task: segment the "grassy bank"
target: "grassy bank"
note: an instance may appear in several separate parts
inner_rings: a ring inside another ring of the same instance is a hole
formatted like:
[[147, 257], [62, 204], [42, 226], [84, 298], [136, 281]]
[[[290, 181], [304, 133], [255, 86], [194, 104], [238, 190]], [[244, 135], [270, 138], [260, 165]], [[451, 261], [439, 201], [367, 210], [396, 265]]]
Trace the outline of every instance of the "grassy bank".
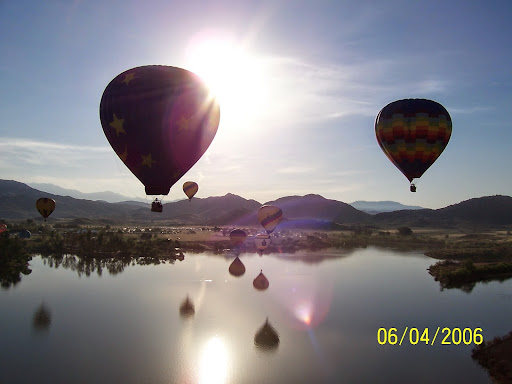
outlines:
[[473, 263], [471, 260], [467, 259], [463, 261], [454, 261], [450, 260], [440, 261], [428, 268], [429, 272], [436, 280], [440, 282], [442, 289], [447, 288], [460, 288], [469, 292], [474, 287], [474, 283], [481, 281], [501, 280], [505, 280], [512, 277], [512, 262], [487, 262]]
[[494, 383], [501, 384], [512, 383], [512, 331], [503, 337], [498, 337], [490, 341], [482, 343], [474, 348], [472, 352], [472, 358], [478, 362], [482, 366], [487, 369]]

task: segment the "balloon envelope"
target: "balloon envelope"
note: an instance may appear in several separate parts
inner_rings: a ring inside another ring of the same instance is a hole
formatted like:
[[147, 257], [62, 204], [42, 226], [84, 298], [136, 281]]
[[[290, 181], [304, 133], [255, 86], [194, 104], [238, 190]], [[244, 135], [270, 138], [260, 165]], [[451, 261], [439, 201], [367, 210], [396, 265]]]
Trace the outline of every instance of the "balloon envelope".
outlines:
[[110, 82], [104, 91], [100, 105], [100, 118], [104, 133], [115, 152], [128, 168], [144, 184], [147, 195], [167, 195], [171, 187], [200, 159], [211, 143], [217, 131], [220, 118], [219, 105], [201, 79], [193, 73], [184, 69], [168, 66], [157, 66], [153, 65], [134, 68], [121, 73]]
[[27, 230], [20, 230], [22, 231], [18, 232], [18, 237], [21, 238], [27, 239], [31, 237], [31, 232]]
[[198, 184], [194, 182], [188, 181], [183, 184], [183, 190], [189, 199], [190, 201], [194, 195], [198, 192]]
[[433, 164], [443, 151], [448, 143], [452, 130], [452, 123], [450, 115], [442, 105], [434, 101], [423, 99], [406, 99], [392, 102], [383, 108], [376, 117], [375, 130], [377, 140], [382, 150], [391, 161], [406, 177], [411, 183], [413, 179], [421, 177], [426, 170]]
[[279, 207], [270, 205], [264, 205], [258, 210], [257, 217], [258, 221], [263, 227], [267, 232], [269, 234], [273, 232], [282, 219], [282, 215], [283, 215], [282, 211]]
[[0, 224], [0, 233], [2, 233], [6, 231], [8, 227], [7, 226], [6, 224]]
[[235, 229], [230, 232], [230, 240], [232, 244], [236, 247], [242, 245], [247, 237], [247, 233], [244, 231], [240, 229]]
[[50, 198], [39, 198], [36, 202], [36, 207], [39, 212], [45, 220], [53, 212], [56, 206], [55, 200], [54, 200]]

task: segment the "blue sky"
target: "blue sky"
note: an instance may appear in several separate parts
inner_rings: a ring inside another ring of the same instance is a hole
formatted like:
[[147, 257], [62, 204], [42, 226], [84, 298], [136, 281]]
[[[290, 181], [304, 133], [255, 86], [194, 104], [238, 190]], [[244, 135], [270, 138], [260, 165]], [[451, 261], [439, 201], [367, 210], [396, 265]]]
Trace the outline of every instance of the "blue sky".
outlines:
[[[18, 1], [0, 0], [0, 178], [54, 184], [87, 192], [110, 190], [129, 196], [145, 197], [144, 188], [117, 157], [103, 134], [99, 118], [99, 104], [104, 88], [116, 75], [132, 67], [151, 64], [172, 65], [200, 72], [223, 65], [223, 50], [199, 61], [191, 52], [206, 41], [220, 41], [234, 52], [243, 52], [244, 60], [227, 62], [220, 86], [221, 120], [218, 133], [204, 156], [171, 190], [168, 200], [183, 198], [182, 183], [190, 179], [199, 183], [198, 197], [223, 195], [229, 192], [264, 202], [283, 196], [315, 193], [344, 202], [390, 200], [433, 208], [443, 207], [469, 198], [497, 194], [512, 195], [509, 167], [512, 163], [510, 115], [512, 104], [511, 1], [412, 1], [408, 0], [372, 1], [246, 1], [240, 0], [208, 1], [96, 0], [84, 1]], [[452, 139], [439, 159], [417, 182], [418, 192], [410, 194], [406, 178], [389, 162], [375, 140], [374, 124], [377, 113], [389, 102], [405, 98], [428, 98], [442, 103], [450, 113], [453, 121]]]

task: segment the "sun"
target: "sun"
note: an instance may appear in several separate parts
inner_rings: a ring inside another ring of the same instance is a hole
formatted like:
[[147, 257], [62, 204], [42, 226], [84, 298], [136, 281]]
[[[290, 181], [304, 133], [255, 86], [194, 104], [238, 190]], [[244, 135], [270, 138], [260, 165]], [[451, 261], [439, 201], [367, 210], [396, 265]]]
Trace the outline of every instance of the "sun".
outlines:
[[250, 53], [242, 46], [227, 38], [210, 37], [194, 39], [189, 45], [186, 54], [186, 68], [202, 77], [219, 102], [221, 110], [221, 119], [223, 126], [227, 125], [236, 126], [250, 119], [254, 120], [267, 103], [267, 94], [263, 61]]

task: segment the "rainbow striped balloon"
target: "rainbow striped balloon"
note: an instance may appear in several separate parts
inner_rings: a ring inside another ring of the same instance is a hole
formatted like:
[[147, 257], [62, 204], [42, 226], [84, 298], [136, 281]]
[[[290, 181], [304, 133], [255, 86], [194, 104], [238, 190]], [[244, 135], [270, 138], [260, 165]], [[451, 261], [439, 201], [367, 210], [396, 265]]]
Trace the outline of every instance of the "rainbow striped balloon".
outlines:
[[391, 161], [406, 177], [411, 183], [413, 179], [421, 177], [428, 168], [436, 161], [447, 145], [452, 131], [452, 122], [448, 111], [440, 104], [434, 101], [423, 99], [405, 99], [392, 102], [383, 108], [376, 117], [375, 130], [377, 140], [382, 150]]

